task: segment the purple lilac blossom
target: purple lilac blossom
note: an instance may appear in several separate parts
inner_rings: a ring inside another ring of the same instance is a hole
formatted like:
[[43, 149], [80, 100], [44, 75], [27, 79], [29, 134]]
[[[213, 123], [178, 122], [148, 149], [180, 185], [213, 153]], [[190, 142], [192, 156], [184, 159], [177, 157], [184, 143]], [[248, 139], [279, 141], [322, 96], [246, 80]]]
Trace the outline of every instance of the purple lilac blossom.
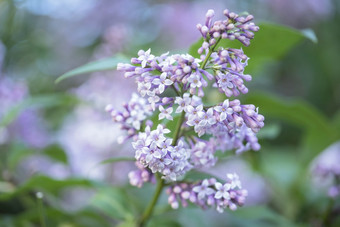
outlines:
[[[243, 83], [251, 80], [251, 76], [242, 74], [247, 64], [248, 59], [242, 50], [233, 49], [215, 48], [220, 39], [235, 39], [248, 46], [255, 33], [259, 28], [252, 22], [253, 16], [249, 15], [242, 17], [225, 9], [226, 20], [213, 22], [214, 10], [208, 10], [205, 25], [197, 25], [203, 37], [204, 41], [198, 52], [202, 56], [198, 59], [188, 54], [178, 54], [172, 55], [165, 53], [160, 56], [156, 56], [151, 53], [151, 49], [138, 51], [138, 57], [131, 59], [131, 64], [122, 63], [118, 64], [117, 69], [124, 72], [126, 78], [135, 77], [139, 94], [134, 94], [131, 100], [123, 106], [124, 110], [120, 111], [108, 105], [106, 109], [126, 133], [124, 140], [131, 138], [139, 170], [130, 172], [129, 176], [131, 184], [141, 187], [144, 182], [150, 181], [149, 170], [153, 174], [160, 174], [162, 178], [171, 183], [181, 180], [186, 173], [193, 169], [209, 168], [217, 163], [216, 150], [225, 151], [235, 149], [239, 153], [249, 150], [259, 150], [260, 146], [257, 139], [256, 134], [264, 125], [264, 117], [258, 113], [258, 108], [251, 104], [243, 104], [237, 99], [227, 99], [212, 106], [205, 106], [202, 99], [205, 95], [204, 90], [209, 85], [208, 80], [214, 81], [213, 87], [217, 88], [229, 97], [249, 92]], [[184, 206], [188, 200], [202, 207], [216, 205], [216, 209], [221, 212], [228, 207], [232, 210], [237, 209], [237, 205], [243, 205], [247, 192], [241, 189], [241, 184], [236, 174], [227, 174], [227, 183], [219, 183], [214, 179], [205, 179], [198, 183], [180, 183], [175, 185], [170, 193], [169, 202], [173, 208], [178, 208], [177, 195], [185, 188], [184, 197], [179, 198]], [[175, 113], [181, 113], [182, 119], [179, 129], [176, 133], [180, 132], [173, 143], [173, 139], [166, 136], [171, 131], [165, 127], [163, 119], [167, 121], [173, 121]], [[153, 116], [157, 117], [161, 122], [157, 125], [147, 119]], [[184, 132], [195, 132], [190, 135]], [[148, 177], [142, 177], [143, 172]], [[204, 134], [208, 139], [203, 139]]]
[[[0, 144], [3, 143], [9, 142], [12, 140], [17, 140], [24, 143], [29, 146], [37, 148], [41, 148], [47, 145], [49, 142], [48, 134], [46, 128], [43, 127], [43, 121], [39, 114], [37, 110], [29, 108], [22, 111], [18, 116], [11, 124], [4, 128], [0, 128]], [[0, 121], [13, 108], [29, 97], [28, 88], [24, 82], [18, 82], [11, 79], [7, 77], [2, 77], [4, 78], [0, 78]]]
[[340, 142], [336, 142], [321, 153], [313, 162], [312, 167], [313, 175], [318, 177], [321, 184], [319, 185], [328, 185], [328, 195], [333, 198], [340, 196], [340, 164], [339, 166], [340, 160]]
[[241, 206], [245, 203], [245, 198], [248, 194], [247, 190], [242, 189], [242, 187], [237, 175], [235, 174], [227, 174], [227, 179], [225, 183], [218, 182], [215, 178], [206, 179], [195, 183], [178, 183], [173, 185], [167, 189], [167, 194], [169, 195], [168, 200], [169, 203], [173, 209], [177, 209], [181, 203], [183, 207], [186, 207], [189, 202], [193, 203], [199, 206], [204, 209], [211, 207], [215, 207], [218, 212], [222, 213], [227, 208], [232, 210], [236, 210], [237, 206]]
[[290, 0], [267, 0], [267, 4], [268, 4], [271, 10], [275, 11], [274, 15], [278, 18], [283, 22], [295, 26], [302, 27], [306, 27], [310, 26], [315, 23], [317, 23], [321, 20], [327, 19], [327, 17], [330, 17], [335, 10], [334, 2], [330, 0], [325, 0], [321, 1], [317, 0], [302, 0], [298, 1]]

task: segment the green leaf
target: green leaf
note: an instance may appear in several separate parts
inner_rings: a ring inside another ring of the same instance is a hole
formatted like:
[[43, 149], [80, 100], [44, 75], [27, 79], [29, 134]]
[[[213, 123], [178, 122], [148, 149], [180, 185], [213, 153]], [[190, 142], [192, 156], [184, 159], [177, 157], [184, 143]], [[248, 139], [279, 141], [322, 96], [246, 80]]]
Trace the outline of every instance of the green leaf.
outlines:
[[68, 159], [67, 155], [64, 150], [64, 149], [60, 147], [60, 146], [56, 144], [53, 144], [47, 147], [43, 150], [43, 154], [47, 156], [53, 160], [56, 161], [66, 164], [68, 163]]
[[259, 107], [260, 111], [264, 116], [278, 118], [301, 128], [307, 132], [304, 143], [304, 150], [302, 159], [308, 163], [319, 153], [333, 142], [334, 142], [340, 138], [340, 133], [320, 111], [303, 100], [296, 100], [292, 101], [286, 100], [273, 96], [273, 94], [261, 93], [253, 93], [246, 96], [243, 103], [251, 103]]
[[59, 192], [61, 190], [68, 187], [73, 187], [77, 186], [82, 187], [91, 187], [95, 186], [95, 182], [88, 180], [76, 178], [70, 178], [63, 180], [58, 180], [51, 178], [47, 176], [39, 175], [37, 175], [32, 177], [23, 184], [19, 186], [16, 190], [10, 193], [6, 193], [0, 194], [0, 200], [6, 200], [11, 198], [19, 194], [24, 193], [31, 191], [41, 191], [50, 193], [55, 194]]
[[123, 189], [115, 187], [112, 187], [108, 188], [101, 188], [98, 192], [93, 198], [90, 205], [98, 209], [102, 212], [109, 217], [112, 217], [119, 220], [133, 220], [134, 216], [133, 207], [131, 201], [129, 201], [127, 192]]
[[[251, 41], [251, 45], [247, 47], [243, 46], [238, 40], [233, 40], [233, 41], [225, 39], [221, 40], [218, 46], [226, 48], [242, 48], [247, 56], [250, 58], [249, 63], [245, 70], [246, 73], [252, 74], [257, 71], [263, 67], [264, 63], [271, 61], [280, 59], [282, 57], [291, 50], [294, 46], [300, 42], [305, 39], [309, 39], [313, 42], [317, 42], [316, 36], [312, 30], [306, 29], [301, 31], [293, 28], [281, 25], [276, 24], [264, 23], [259, 23], [260, 30], [255, 34], [255, 38]], [[199, 55], [197, 52], [198, 48], [200, 48], [203, 42], [203, 37], [199, 41], [192, 45], [189, 49], [189, 54], [199, 59]]]
[[13, 107], [6, 113], [5, 113], [3, 117], [0, 121], [0, 127], [5, 127], [9, 125], [11, 123], [18, 117], [21, 112], [28, 108], [47, 108], [51, 107], [70, 103], [70, 101], [74, 102], [76, 100], [75, 96], [71, 95], [59, 94], [48, 94], [46, 95], [36, 96], [28, 98], [20, 102]]
[[117, 227], [136, 227], [138, 226], [136, 222], [133, 220], [128, 220], [124, 221], [118, 224]]
[[[284, 217], [278, 214], [264, 206], [254, 206], [252, 207], [245, 207], [234, 212], [233, 211], [233, 216], [238, 217], [244, 220], [250, 221], [251, 220], [256, 221], [262, 221], [260, 220], [266, 221], [270, 223], [270, 225], [263, 225], [266, 223], [265, 222], [260, 225], [259, 224], [254, 226], [283, 226], [281, 227], [290, 226], [297, 226]], [[254, 221], [253, 224], [255, 224]]]
[[156, 218], [152, 218], [148, 224], [148, 227], [160, 227], [158, 226], [167, 227], [180, 227], [182, 226], [178, 221], [171, 219], [163, 217], [160, 217]]
[[100, 162], [100, 164], [109, 164], [118, 162], [127, 161], [136, 161], [136, 159], [135, 158], [127, 157], [115, 157], [117, 158], [112, 158], [104, 160], [105, 161]]
[[273, 139], [277, 137], [280, 133], [281, 127], [280, 129], [280, 125], [276, 124], [272, 124], [268, 125], [265, 125], [267, 126], [263, 128], [257, 133], [257, 137], [260, 139]]
[[116, 56], [103, 59], [96, 61], [91, 62], [65, 73], [58, 78], [55, 82], [58, 83], [63, 80], [67, 78], [72, 77], [78, 75], [90, 73], [99, 71], [103, 71], [116, 69], [118, 63], [123, 62], [127, 62], [127, 60], [124, 56], [120, 55], [116, 55]]

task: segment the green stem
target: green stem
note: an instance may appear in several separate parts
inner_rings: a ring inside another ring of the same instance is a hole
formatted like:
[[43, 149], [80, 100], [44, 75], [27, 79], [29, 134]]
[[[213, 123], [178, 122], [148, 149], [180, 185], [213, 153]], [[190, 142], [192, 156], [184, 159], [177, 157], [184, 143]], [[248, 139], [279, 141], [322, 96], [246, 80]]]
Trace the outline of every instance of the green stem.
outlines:
[[[150, 203], [146, 209], [140, 220], [139, 225], [139, 227], [143, 227], [151, 216], [153, 212], [153, 210], [156, 204], [165, 185], [164, 179], [163, 179], [159, 176], [157, 176], [157, 185], [155, 193]], [[178, 121], [174, 135], [172, 146], [174, 146], [176, 145], [180, 135], [181, 127], [183, 123], [185, 116], [185, 112], [183, 111], [179, 120]]]
[[176, 145], [179, 138], [180, 133], [181, 129], [181, 127], [185, 118], [185, 112], [183, 111], [179, 120], [178, 120], [176, 128], [174, 134], [174, 138], [172, 144], [172, 146], [175, 146]]
[[173, 83], [172, 85], [171, 85], [173, 89], [179, 97], [180, 96], [181, 96], [179, 92], [174, 85]]
[[159, 178], [158, 181], [156, 190], [154, 195], [150, 203], [142, 216], [141, 221], [140, 219], [139, 227], [141, 227], [145, 226], [145, 225], [152, 214], [153, 212], [153, 210], [158, 200], [164, 186], [164, 179], [161, 179], [161, 177], [157, 177]]
[[330, 199], [330, 200], [322, 218], [323, 225], [325, 226], [329, 226], [331, 222], [332, 215], [332, 211], [334, 206], [334, 202], [335, 203], [333, 199]]
[[[165, 185], [164, 179], [163, 179], [159, 176], [157, 176], [157, 185], [155, 193], [150, 203], [146, 209], [140, 220], [139, 225], [139, 227], [143, 227], [151, 216], [153, 212], [155, 206]], [[183, 111], [177, 123], [172, 144], [173, 147], [177, 144], [179, 137], [181, 133], [181, 127], [184, 121], [185, 117], [185, 112]], [[214, 46], [210, 49], [206, 57], [201, 66], [201, 69], [204, 69], [208, 61], [208, 60], [221, 39], [220, 37], [216, 42]], [[178, 96], [179, 95], [180, 95], [176, 88], [173, 86], [174, 89]]]
[[201, 66], [201, 67], [199, 68], [204, 69], [211, 55], [214, 51], [214, 50], [217, 46], [221, 39], [221, 37], [219, 37], [216, 42], [214, 46], [210, 49]]

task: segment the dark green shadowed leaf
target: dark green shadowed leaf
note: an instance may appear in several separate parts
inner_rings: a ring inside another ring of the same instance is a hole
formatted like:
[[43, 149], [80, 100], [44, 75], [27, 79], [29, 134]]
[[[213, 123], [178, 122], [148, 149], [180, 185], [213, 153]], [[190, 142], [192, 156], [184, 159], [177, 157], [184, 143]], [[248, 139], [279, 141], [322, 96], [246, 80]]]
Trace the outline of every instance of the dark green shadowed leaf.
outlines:
[[57, 161], [66, 164], [68, 163], [68, 159], [67, 155], [64, 150], [60, 146], [56, 144], [53, 144], [47, 147], [43, 150], [43, 154], [47, 156], [55, 161]]
[[97, 61], [91, 62], [65, 73], [58, 78], [55, 82], [58, 83], [63, 80], [67, 78], [72, 77], [78, 75], [90, 73], [100, 71], [104, 71], [116, 69], [117, 65], [122, 62], [123, 63], [128, 61], [124, 56], [120, 55], [116, 55], [116, 56], [99, 60]]
[[124, 220], [129, 222], [134, 219], [135, 215], [134, 207], [132, 203], [134, 201], [130, 201], [127, 192], [123, 188], [111, 187], [106, 188], [101, 188], [97, 193], [92, 199], [90, 205], [99, 210], [109, 217], [114, 218], [120, 220]]
[[[241, 44], [238, 40], [233, 40], [233, 41], [225, 39], [220, 41], [218, 46], [226, 48], [242, 48], [247, 56], [250, 58], [249, 63], [245, 70], [246, 73], [252, 74], [263, 66], [263, 64], [270, 61], [277, 60], [284, 56], [287, 53], [297, 44], [304, 39], [308, 39], [315, 43], [317, 40], [315, 33], [311, 30], [307, 29], [301, 31], [286, 26], [274, 24], [266, 23], [259, 23], [260, 30], [255, 33], [255, 38], [251, 42], [250, 46], [246, 47]], [[203, 37], [199, 41], [192, 45], [189, 49], [189, 54], [199, 59], [199, 55], [197, 52], [198, 48], [200, 48], [203, 42]]]
[[61, 190], [68, 187], [90, 187], [90, 188], [95, 186], [95, 182], [89, 180], [77, 178], [70, 178], [63, 180], [58, 180], [51, 178], [47, 176], [39, 175], [32, 177], [23, 184], [19, 186], [16, 190], [10, 193], [4, 193], [0, 195], [0, 200], [4, 200], [12, 198], [12, 197], [22, 193], [26, 193], [30, 191], [41, 191], [45, 192], [45, 191], [53, 194], [57, 193]]
[[254, 206], [252, 207], [244, 207], [241, 209], [239, 209], [233, 213], [234, 218], [238, 218], [243, 219], [252, 224], [251, 226], [279, 226], [283, 227], [288, 226], [298, 226], [293, 223], [289, 220], [277, 213], [271, 210], [264, 206]]
[[277, 137], [280, 133], [281, 127], [280, 129], [280, 125], [276, 124], [272, 124], [268, 125], [265, 125], [267, 126], [263, 128], [257, 133], [257, 137], [260, 139], [273, 139]]
[[307, 163], [310, 161], [325, 148], [340, 138], [340, 132], [336, 130], [336, 127], [318, 110], [306, 102], [301, 100], [288, 101], [274, 96], [272, 94], [262, 93], [253, 93], [246, 96], [243, 103], [252, 103], [256, 106], [260, 107], [259, 112], [265, 116], [277, 118], [302, 128], [306, 133], [306, 135], [302, 145], [304, 151], [301, 155], [303, 160]]

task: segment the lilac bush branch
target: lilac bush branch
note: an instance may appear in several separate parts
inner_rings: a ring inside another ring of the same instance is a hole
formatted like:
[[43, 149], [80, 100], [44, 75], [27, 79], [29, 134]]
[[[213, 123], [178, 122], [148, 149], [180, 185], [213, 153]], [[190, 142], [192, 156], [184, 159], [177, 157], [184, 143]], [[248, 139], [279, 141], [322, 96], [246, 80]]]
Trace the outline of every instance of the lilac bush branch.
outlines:
[[[150, 215], [161, 190], [165, 184], [168, 186], [169, 202], [173, 208], [177, 208], [180, 202], [184, 206], [190, 201], [203, 208], [215, 205], [216, 209], [220, 212], [227, 208], [233, 210], [244, 204], [247, 191], [241, 188], [241, 184], [236, 174], [228, 174], [226, 183], [218, 182], [214, 179], [206, 179], [199, 182], [184, 182], [178, 183], [190, 170], [213, 167], [217, 161], [216, 151], [236, 150], [237, 154], [251, 149], [256, 151], [260, 149], [256, 134], [264, 125], [264, 118], [253, 104], [243, 104], [237, 99], [228, 99], [232, 97], [247, 93], [248, 89], [244, 84], [252, 79], [250, 75], [244, 74], [244, 70], [248, 63], [248, 58], [241, 49], [224, 48], [219, 46], [220, 39], [238, 40], [245, 46], [250, 45], [250, 41], [259, 29], [252, 21], [253, 15], [243, 16], [224, 10], [225, 20], [213, 21], [214, 10], [207, 10], [205, 25], [198, 24], [197, 28], [201, 33], [204, 40], [198, 51], [200, 55], [199, 59], [187, 54], [180, 54], [170, 55], [166, 52], [160, 56], [154, 56], [150, 49], [146, 51], [140, 50], [137, 57], [131, 59], [131, 64], [118, 64], [117, 69], [124, 72], [126, 78], [135, 78], [139, 95], [134, 94], [129, 103], [125, 104], [122, 111], [115, 110], [108, 106], [107, 110], [111, 115], [114, 121], [121, 125], [121, 129], [127, 131], [126, 137], [118, 139], [123, 142], [131, 138], [138, 169], [129, 174], [131, 184], [140, 187], [146, 182], [153, 180], [155, 175], [160, 176], [161, 180], [155, 197], [142, 218], [141, 225], [146, 222]], [[205, 105], [202, 99], [211, 85], [229, 98], [220, 103], [210, 106]], [[172, 132], [165, 125], [165, 121], [177, 121], [177, 126], [171, 139], [168, 135]], [[162, 123], [158, 124], [148, 120], [154, 113]]]

